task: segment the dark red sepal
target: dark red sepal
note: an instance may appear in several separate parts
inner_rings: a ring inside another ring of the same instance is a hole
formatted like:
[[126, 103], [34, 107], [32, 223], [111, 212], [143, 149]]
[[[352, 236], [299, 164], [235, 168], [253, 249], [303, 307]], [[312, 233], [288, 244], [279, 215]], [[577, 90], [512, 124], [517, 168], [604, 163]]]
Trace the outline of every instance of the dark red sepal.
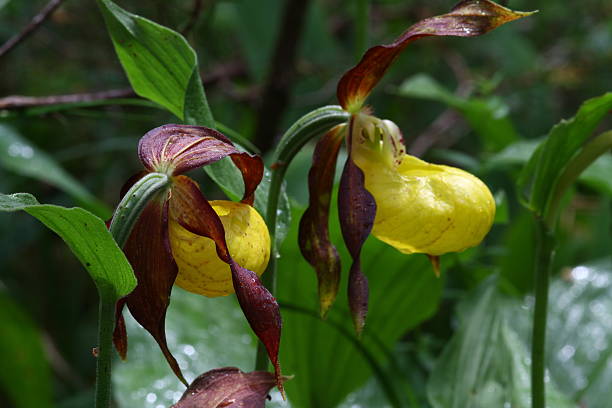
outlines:
[[209, 371], [197, 377], [189, 386], [181, 398], [172, 408], [264, 408], [269, 391], [275, 384], [275, 379], [272, 374], [260, 371], [245, 373], [234, 367], [225, 367]]
[[[168, 348], [165, 333], [165, 318], [170, 299], [171, 290], [177, 275], [177, 267], [172, 257], [168, 237], [168, 206], [164, 192], [160, 197], [151, 200], [142, 212], [131, 233], [124, 247], [124, 252], [134, 270], [138, 283], [134, 291], [125, 297], [128, 308], [136, 320], [153, 336], [173, 371], [180, 380], [187, 385], [178, 364]], [[116, 321], [115, 338], [120, 339], [122, 335], [122, 318]], [[121, 342], [118, 351], [121, 353]]]
[[457, 4], [450, 13], [425, 19], [411, 26], [394, 41], [389, 44], [376, 46], [369, 49], [356, 66], [344, 74], [337, 87], [337, 96], [341, 106], [353, 113], [360, 109], [369, 94], [401, 51], [411, 42], [423, 37], [432, 36], [448, 36], [469, 37], [482, 35], [506, 23], [526, 16], [533, 13], [515, 12], [488, 0], [465, 0]]
[[166, 173], [170, 172], [174, 175], [180, 175], [187, 171], [213, 163], [229, 155], [242, 174], [245, 186], [243, 202], [253, 204], [254, 192], [263, 177], [263, 162], [260, 157], [238, 150], [226, 136], [216, 130], [204, 127], [196, 126], [170, 124], [158, 127], [146, 133], [139, 142], [138, 152], [140, 160], [149, 172], [157, 171]]
[[[365, 178], [363, 172], [353, 161], [349, 153], [341, 178], [338, 200], [339, 217], [341, 229], [345, 243], [353, 259], [353, 263], [350, 269], [348, 291], [349, 304], [356, 332], [360, 334], [364, 326], [368, 308], [368, 279], [361, 271], [360, 262], [360, 255], [362, 247], [372, 229], [376, 213], [376, 203], [373, 196], [365, 189]], [[353, 119], [350, 120], [349, 127], [349, 134], [352, 130]]]
[[228, 264], [232, 272], [233, 285], [240, 305], [252, 329], [266, 347], [269, 356], [275, 368], [278, 389], [283, 392], [278, 354], [282, 324], [278, 304], [268, 290], [263, 286], [255, 273], [240, 266], [231, 258], [226, 242], [223, 224], [214, 210], [202, 194], [197, 184], [187, 176], [179, 176], [174, 178], [174, 185], [170, 202], [170, 216], [178, 222], [182, 227], [195, 234], [213, 239], [219, 258]]
[[301, 218], [299, 228], [299, 244], [301, 252], [305, 259], [314, 267], [317, 274], [320, 311], [321, 316], [325, 317], [336, 298], [339, 287], [341, 271], [340, 258], [336, 249], [330, 240], [328, 224], [331, 195], [338, 153], [342, 144], [345, 125], [339, 125], [331, 130], [322, 137], [317, 144], [313, 155], [312, 166], [309, 172], [308, 180], [309, 196], [309, 206]]

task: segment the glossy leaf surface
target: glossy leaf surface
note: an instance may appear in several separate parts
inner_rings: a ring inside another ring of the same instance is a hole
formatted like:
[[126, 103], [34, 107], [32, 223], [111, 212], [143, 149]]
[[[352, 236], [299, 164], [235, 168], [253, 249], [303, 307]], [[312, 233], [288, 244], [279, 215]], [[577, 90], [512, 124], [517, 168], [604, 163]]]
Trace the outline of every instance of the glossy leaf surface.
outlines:
[[612, 108], [612, 93], [608, 93], [599, 97], [588, 100], [582, 104], [575, 116], [554, 126], [533, 154], [524, 169], [521, 176], [521, 184], [524, 189], [528, 206], [539, 215], [546, 212], [551, 203], [552, 196], [559, 182], [559, 178], [568, 165], [571, 159], [580, 152], [588, 138], [592, 136], [597, 126], [603, 118], [609, 115]]
[[176, 32], [135, 14], [127, 12], [109, 0], [97, 0], [102, 12], [118, 56], [134, 90], [139, 95], [163, 106], [179, 118], [205, 126], [214, 127], [213, 117], [207, 104], [199, 72], [196, 54], [184, 38]]

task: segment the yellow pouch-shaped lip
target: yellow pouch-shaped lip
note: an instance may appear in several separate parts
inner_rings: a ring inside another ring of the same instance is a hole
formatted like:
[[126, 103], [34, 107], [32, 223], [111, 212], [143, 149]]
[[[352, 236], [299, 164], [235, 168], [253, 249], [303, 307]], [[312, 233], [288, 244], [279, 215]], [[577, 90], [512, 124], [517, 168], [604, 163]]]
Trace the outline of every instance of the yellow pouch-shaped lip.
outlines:
[[358, 149], [355, 159], [358, 166], [364, 171], [366, 188], [375, 198], [377, 205], [377, 211], [372, 234], [376, 237], [404, 253], [424, 253], [435, 256], [450, 252], [458, 252], [479, 244], [490, 229], [494, 218], [495, 210], [494, 200], [488, 188], [481, 180], [467, 172], [453, 167], [431, 164], [409, 155], [403, 155], [399, 163], [391, 164], [376, 153], [368, 154], [368, 149]]
[[[230, 268], [227, 264], [218, 258], [214, 242], [210, 239], [191, 233], [178, 224], [175, 220], [169, 219], [169, 234], [172, 253], [179, 270], [175, 284], [188, 291], [210, 297], [224, 296], [234, 292]], [[263, 273], [269, 261], [270, 249], [270, 239], [268, 230], [264, 221], [257, 211], [249, 205], [237, 202], [219, 200], [209, 202], [219, 216], [225, 229], [225, 236], [230, 254], [239, 265], [254, 272], [259, 276]]]

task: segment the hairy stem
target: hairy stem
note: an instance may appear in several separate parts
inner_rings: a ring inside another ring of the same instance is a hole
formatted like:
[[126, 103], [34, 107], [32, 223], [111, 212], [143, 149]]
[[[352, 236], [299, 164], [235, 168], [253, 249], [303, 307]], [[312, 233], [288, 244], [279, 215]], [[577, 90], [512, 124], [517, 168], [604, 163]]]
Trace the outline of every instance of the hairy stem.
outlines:
[[535, 269], [535, 302], [532, 337], [531, 360], [532, 408], [546, 408], [545, 387], [545, 350], [546, 336], [549, 281], [552, 259], [554, 255], [554, 237], [552, 233], [548, 228], [543, 220], [538, 219], [536, 223], [536, 244]]

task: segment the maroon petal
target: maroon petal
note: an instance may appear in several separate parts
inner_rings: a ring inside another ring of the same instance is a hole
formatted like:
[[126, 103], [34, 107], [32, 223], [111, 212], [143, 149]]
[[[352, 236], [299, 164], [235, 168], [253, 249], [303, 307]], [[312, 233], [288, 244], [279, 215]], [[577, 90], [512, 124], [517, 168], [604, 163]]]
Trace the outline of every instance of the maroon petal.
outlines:
[[[356, 332], [360, 334], [364, 326], [368, 308], [368, 282], [366, 276], [361, 272], [360, 263], [360, 255], [361, 249], [373, 226], [376, 213], [376, 203], [373, 196], [365, 189], [365, 178], [363, 172], [353, 161], [349, 154], [342, 175], [338, 200], [339, 218], [344, 241], [353, 259], [353, 263], [350, 269], [348, 291], [349, 304]], [[349, 124], [349, 134], [352, 130], [353, 118]]]
[[226, 242], [223, 224], [212, 207], [203, 196], [197, 184], [187, 176], [177, 176], [174, 180], [170, 205], [170, 216], [178, 222], [182, 227], [195, 234], [209, 238], [215, 241], [218, 257], [229, 265], [232, 272], [233, 285], [240, 305], [252, 329], [266, 347], [269, 356], [275, 368], [278, 389], [283, 393], [278, 355], [282, 323], [277, 302], [267, 289], [263, 286], [255, 273], [240, 266], [231, 258]]
[[343, 108], [354, 113], [359, 110], [366, 98], [382, 77], [399, 53], [411, 42], [423, 37], [432, 36], [450, 36], [469, 37], [482, 35], [506, 23], [533, 14], [522, 12], [515, 12], [488, 0], [465, 0], [457, 4], [450, 13], [425, 19], [410, 27], [393, 42], [389, 44], [375, 46], [367, 51], [357, 66], [346, 72], [339, 82], [337, 90], [337, 97]]
[[336, 249], [330, 241], [328, 224], [331, 195], [338, 153], [342, 143], [345, 125], [339, 125], [332, 129], [320, 139], [316, 146], [313, 157], [313, 163], [309, 173], [309, 206], [301, 218], [299, 229], [299, 245], [303, 256], [315, 269], [317, 274], [320, 309], [320, 315], [324, 318], [336, 298], [339, 286], [341, 269], [340, 258]]
[[205, 127], [169, 124], [153, 129], [144, 135], [139, 142], [139, 158], [148, 171], [170, 172], [174, 175], [178, 175], [190, 170], [215, 162], [229, 155], [242, 173], [245, 186], [244, 202], [252, 204], [255, 190], [263, 175], [263, 162], [260, 158], [238, 150], [227, 137], [215, 130]]
[[[170, 298], [171, 290], [177, 274], [177, 267], [171, 255], [168, 237], [168, 205], [163, 194], [156, 200], [152, 200], [144, 209], [134, 227], [124, 247], [124, 251], [134, 270], [138, 283], [134, 291], [124, 298], [131, 313], [134, 317], [156, 340], [173, 371], [182, 382], [187, 384], [176, 361], [168, 348], [165, 333], [165, 318]], [[122, 319], [118, 319], [116, 323], [115, 336], [115, 345], [119, 344], [118, 351], [122, 354], [122, 330]]]
[[226, 367], [209, 371], [197, 377], [184, 393], [182, 397], [172, 408], [264, 408], [269, 391], [275, 384], [275, 379], [272, 374], [260, 371], [245, 373], [234, 367]]

